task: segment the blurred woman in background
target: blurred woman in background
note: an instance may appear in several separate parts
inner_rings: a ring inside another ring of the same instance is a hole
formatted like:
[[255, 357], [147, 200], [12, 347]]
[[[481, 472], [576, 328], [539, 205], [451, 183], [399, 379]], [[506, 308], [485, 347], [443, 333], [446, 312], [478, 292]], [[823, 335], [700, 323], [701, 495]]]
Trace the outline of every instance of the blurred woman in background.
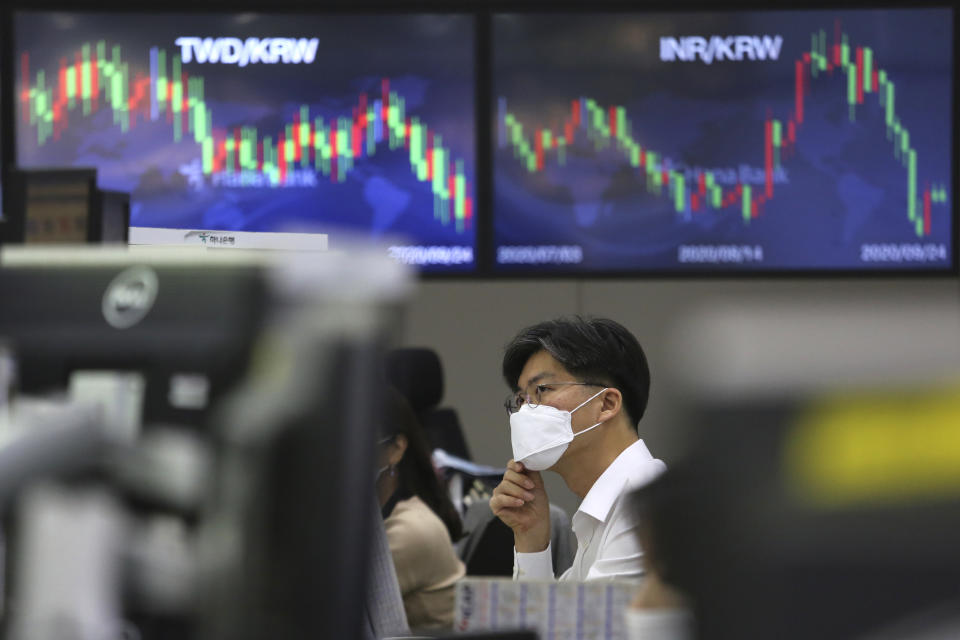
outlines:
[[465, 568], [453, 549], [453, 543], [463, 534], [460, 518], [442, 487], [432, 463], [424, 435], [415, 415], [401, 394], [389, 387], [384, 394], [377, 480], [376, 486], [387, 538], [393, 559], [410, 629], [449, 628], [453, 625], [455, 583], [465, 575]]

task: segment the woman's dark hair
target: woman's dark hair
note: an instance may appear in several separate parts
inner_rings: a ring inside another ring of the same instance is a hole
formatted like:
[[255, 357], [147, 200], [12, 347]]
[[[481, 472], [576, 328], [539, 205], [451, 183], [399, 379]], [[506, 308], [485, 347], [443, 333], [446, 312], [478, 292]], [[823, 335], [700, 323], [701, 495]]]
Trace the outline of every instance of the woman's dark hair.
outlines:
[[520, 374], [530, 357], [544, 349], [569, 372], [581, 380], [595, 380], [620, 390], [627, 415], [635, 430], [645, 411], [649, 397], [650, 375], [646, 357], [639, 342], [625, 327], [610, 319], [573, 316], [542, 322], [521, 330], [506, 347], [502, 365], [503, 377], [510, 388], [517, 391]]
[[437, 476], [419, 421], [404, 397], [392, 387], [388, 387], [383, 395], [382, 408], [383, 427], [381, 431], [384, 438], [392, 438], [401, 433], [406, 437], [408, 445], [403, 457], [397, 466], [399, 489], [401, 493], [417, 496], [442, 520], [449, 533], [452, 541], [456, 541], [462, 536], [462, 523], [449, 497], [444, 490]]

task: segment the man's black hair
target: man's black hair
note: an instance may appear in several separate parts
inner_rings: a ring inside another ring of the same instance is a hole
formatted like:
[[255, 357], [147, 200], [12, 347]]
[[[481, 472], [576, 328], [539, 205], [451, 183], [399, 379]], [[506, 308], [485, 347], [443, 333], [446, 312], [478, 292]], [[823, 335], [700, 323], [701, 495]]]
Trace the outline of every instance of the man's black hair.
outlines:
[[645, 355], [637, 339], [622, 325], [610, 319], [570, 316], [542, 322], [521, 330], [506, 347], [502, 365], [503, 378], [511, 389], [518, 390], [518, 379], [529, 358], [541, 350], [546, 351], [578, 380], [602, 382], [620, 391], [628, 418], [635, 430], [645, 411], [649, 397], [650, 375]]

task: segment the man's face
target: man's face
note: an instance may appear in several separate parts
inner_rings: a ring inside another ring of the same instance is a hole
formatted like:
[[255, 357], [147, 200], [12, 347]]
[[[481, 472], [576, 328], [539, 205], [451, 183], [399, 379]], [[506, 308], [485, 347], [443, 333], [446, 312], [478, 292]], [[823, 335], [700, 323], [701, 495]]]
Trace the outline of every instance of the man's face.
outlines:
[[[537, 403], [539, 393], [539, 403], [567, 411], [572, 411], [585, 401], [598, 392], [602, 387], [590, 385], [551, 384], [556, 383], [585, 382], [570, 374], [552, 355], [542, 349], [528, 359], [518, 379], [518, 385], [522, 391], [533, 403]], [[593, 402], [588, 403], [572, 414], [572, 426], [575, 433], [596, 423], [595, 417], [600, 411], [601, 402], [599, 397]]]

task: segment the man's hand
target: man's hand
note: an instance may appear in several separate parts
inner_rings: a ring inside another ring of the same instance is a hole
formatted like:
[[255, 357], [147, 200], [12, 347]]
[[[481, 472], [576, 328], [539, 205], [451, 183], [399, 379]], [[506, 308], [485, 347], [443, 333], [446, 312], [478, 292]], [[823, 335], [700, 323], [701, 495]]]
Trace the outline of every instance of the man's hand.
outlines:
[[521, 463], [510, 460], [501, 483], [494, 489], [490, 504], [493, 513], [514, 531], [516, 551], [521, 552], [536, 552], [545, 550], [549, 544], [550, 532], [549, 502], [540, 472], [526, 469]]

